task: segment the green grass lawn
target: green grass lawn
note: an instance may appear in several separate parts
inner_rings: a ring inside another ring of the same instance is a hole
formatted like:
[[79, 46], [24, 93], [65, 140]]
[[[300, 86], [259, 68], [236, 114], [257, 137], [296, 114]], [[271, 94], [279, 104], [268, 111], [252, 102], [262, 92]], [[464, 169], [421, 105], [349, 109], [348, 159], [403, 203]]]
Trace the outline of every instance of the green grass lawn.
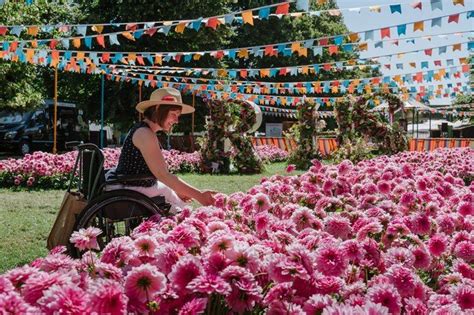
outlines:
[[[37, 257], [47, 255], [46, 240], [55, 218], [65, 192], [56, 190], [34, 191], [22, 191], [16, 192], [6, 189], [0, 189], [0, 274], [16, 266], [31, 262]], [[182, 179], [200, 189], [210, 189], [229, 194], [238, 191], [246, 191], [251, 187], [259, 183], [262, 176], [270, 176], [274, 174], [285, 174], [286, 163], [275, 163], [267, 166], [264, 174], [252, 175], [205, 175], [191, 174], [179, 175]], [[295, 175], [302, 172], [294, 172]]]

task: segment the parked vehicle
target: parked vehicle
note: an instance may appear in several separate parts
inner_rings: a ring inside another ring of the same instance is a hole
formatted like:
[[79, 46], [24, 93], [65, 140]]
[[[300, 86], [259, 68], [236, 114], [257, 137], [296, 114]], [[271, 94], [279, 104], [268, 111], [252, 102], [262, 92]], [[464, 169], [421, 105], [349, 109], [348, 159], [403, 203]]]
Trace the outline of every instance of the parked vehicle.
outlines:
[[[25, 112], [0, 111], [0, 151], [5, 152], [19, 152], [24, 155], [35, 150], [47, 151], [51, 151], [53, 147], [53, 132], [54, 104], [54, 100], [45, 100], [44, 104], [41, 108]], [[72, 141], [82, 141], [81, 130], [83, 123], [81, 114], [74, 103], [58, 102], [57, 113], [57, 150], [65, 150], [65, 142]]]

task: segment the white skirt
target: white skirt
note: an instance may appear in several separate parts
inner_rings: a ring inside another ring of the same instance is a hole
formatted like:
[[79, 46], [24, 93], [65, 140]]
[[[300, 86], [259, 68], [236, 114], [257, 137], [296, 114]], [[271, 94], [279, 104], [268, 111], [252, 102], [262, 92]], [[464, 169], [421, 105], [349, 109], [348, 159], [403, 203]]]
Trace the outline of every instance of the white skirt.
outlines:
[[170, 188], [166, 185], [158, 181], [157, 181], [155, 185], [149, 187], [137, 186], [131, 186], [119, 184], [111, 185], [107, 185], [105, 189], [107, 191], [122, 189], [133, 190], [141, 193], [149, 197], [163, 196], [165, 198], [165, 202], [171, 204], [171, 212], [176, 213], [187, 204], [177, 195], [175, 191]]

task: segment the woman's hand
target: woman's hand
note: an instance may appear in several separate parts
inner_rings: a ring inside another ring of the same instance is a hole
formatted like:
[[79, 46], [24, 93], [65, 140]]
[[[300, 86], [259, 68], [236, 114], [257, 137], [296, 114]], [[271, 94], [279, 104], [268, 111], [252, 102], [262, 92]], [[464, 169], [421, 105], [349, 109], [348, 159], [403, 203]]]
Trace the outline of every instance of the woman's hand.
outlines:
[[202, 191], [197, 201], [203, 205], [204, 206], [209, 206], [214, 205], [215, 201], [214, 195], [218, 192], [210, 190], [204, 190], [206, 191]]
[[190, 201], [193, 199], [189, 197], [184, 195], [178, 194], [177, 194], [180, 199], [186, 203], [190, 202]]

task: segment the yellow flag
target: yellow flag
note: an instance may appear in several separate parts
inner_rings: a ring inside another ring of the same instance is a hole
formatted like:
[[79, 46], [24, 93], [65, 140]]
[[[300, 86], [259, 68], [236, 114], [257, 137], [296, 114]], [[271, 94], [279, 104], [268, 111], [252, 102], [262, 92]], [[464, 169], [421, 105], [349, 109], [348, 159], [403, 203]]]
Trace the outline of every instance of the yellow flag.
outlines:
[[413, 31], [418, 31], [416, 30], [424, 31], [424, 21], [417, 21], [419, 22], [415, 22], [413, 26]]
[[328, 1], [326, 0], [317, 0], [318, 5], [322, 5], [326, 3]]
[[195, 53], [193, 56], [193, 60], [199, 60], [200, 59], [202, 55], [198, 53]]
[[39, 32], [39, 28], [36, 26], [30, 26], [29, 28], [28, 26], [27, 33], [28, 35], [37, 36], [38, 32]]
[[371, 86], [370, 85], [366, 85], [365, 87], [366, 93], [371, 93], [372, 89], [371, 91]]
[[438, 73], [439, 73], [442, 78], [446, 73], [446, 69], [440, 69]]
[[453, 0], [453, 4], [455, 5], [459, 4], [463, 6], [464, 6], [464, 0]]
[[378, 98], [374, 99], [374, 101], [375, 105], [379, 105], [380, 104], [380, 100], [381, 99]]
[[414, 62], [410, 62], [409, 64], [412, 68], [416, 68], [416, 63]]
[[332, 93], [337, 93], [339, 91], [339, 87], [337, 86], [333, 86], [331, 89]]
[[308, 49], [304, 47], [301, 47], [298, 52], [299, 56], [307, 56]]
[[368, 44], [366, 43], [363, 43], [359, 44], [359, 50], [362, 51], [366, 51], [368, 48]]
[[162, 65], [162, 56], [157, 54], [156, 56], [155, 54], [154, 63], [155, 64]]
[[102, 33], [102, 32], [104, 28], [104, 26], [102, 25], [93, 25], [91, 29], [93, 30], [91, 31], [94, 31], [98, 33]]
[[85, 53], [83, 52], [77, 52], [76, 60], [77, 58], [77, 60], [81, 60], [84, 59], [85, 55]]
[[253, 14], [252, 10], [246, 10], [248, 11], [244, 11], [240, 14], [242, 14], [242, 17], [244, 24], [249, 23], [247, 24], [254, 25], [253, 20]]
[[309, 70], [309, 67], [307, 66], [303, 66], [301, 72], [303, 74], [308, 74]]
[[131, 33], [132, 32], [129, 32], [125, 31], [127, 32], [122, 32], [121, 35], [130, 40], [135, 41], [135, 39]]
[[80, 48], [81, 44], [81, 42], [80, 38], [73, 38], [72, 41], [73, 46], [76, 48]]
[[380, 13], [381, 11], [381, 7], [379, 6], [370, 6], [369, 9], [370, 12], [375, 12]]
[[175, 27], [175, 32], [178, 33], [183, 33], [185, 29], [186, 25], [186, 23], [184, 22], [180, 23]]
[[130, 60], [131, 61], [135, 62], [136, 60], [136, 54], [134, 53], [129, 53], [128, 56], [128, 60], [130, 64]]
[[248, 49], [243, 49], [239, 50], [239, 51], [237, 55], [240, 58], [248, 58], [249, 56], [249, 54]]
[[227, 71], [224, 69], [218, 69], [217, 73], [219, 77], [220, 76], [223, 77], [227, 76]]
[[263, 79], [263, 77], [268, 77], [270, 74], [270, 70], [268, 69], [261, 69], [260, 71], [260, 75]]
[[461, 44], [460, 43], [458, 44], [454, 44], [453, 47], [453, 52], [457, 50], [459, 50], [460, 52], [461, 48]]
[[292, 52], [296, 52], [300, 50], [301, 46], [300, 47], [300, 42], [293, 42], [291, 45], [291, 50]]
[[358, 33], [351, 33], [349, 36], [350, 41], [352, 42], [356, 42], [359, 38], [359, 37]]

